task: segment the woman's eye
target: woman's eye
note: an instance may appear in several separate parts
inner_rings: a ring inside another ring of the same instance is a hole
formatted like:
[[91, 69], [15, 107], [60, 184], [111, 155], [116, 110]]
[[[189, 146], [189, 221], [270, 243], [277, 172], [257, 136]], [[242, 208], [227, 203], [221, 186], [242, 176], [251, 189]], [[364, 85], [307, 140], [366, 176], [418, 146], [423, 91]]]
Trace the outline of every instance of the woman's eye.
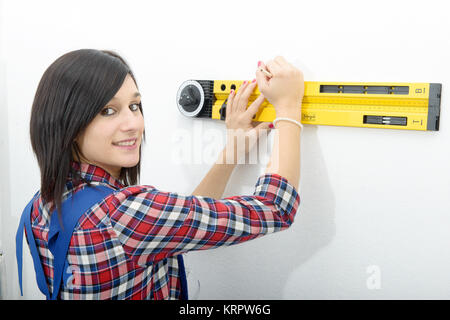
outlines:
[[[117, 113], [116, 112], [113, 108], [109, 107], [106, 107], [101, 111], [101, 115], [106, 116], [111, 116]], [[139, 108], [141, 105], [141, 103], [134, 103], [130, 105], [129, 106], [130, 110], [134, 112], [139, 110]]]
[[141, 103], [136, 103], [132, 104], [128, 107], [130, 107], [130, 110], [134, 111], [138, 111], [140, 106], [141, 106]]
[[102, 115], [109, 116], [114, 114], [115, 112], [112, 108], [106, 107], [108, 108], [104, 108], [101, 112]]

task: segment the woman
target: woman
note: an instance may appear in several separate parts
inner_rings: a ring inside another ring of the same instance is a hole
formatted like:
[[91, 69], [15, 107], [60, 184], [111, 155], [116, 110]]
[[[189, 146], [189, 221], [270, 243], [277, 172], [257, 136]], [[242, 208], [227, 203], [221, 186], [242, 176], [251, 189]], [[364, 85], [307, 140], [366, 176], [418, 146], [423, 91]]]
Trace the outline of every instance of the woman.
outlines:
[[[31, 142], [41, 170], [41, 189], [30, 203], [30, 223], [40, 262], [43, 268], [45, 289], [62, 299], [180, 299], [185, 288], [181, 255], [191, 250], [202, 250], [240, 243], [287, 228], [292, 223], [300, 201], [295, 188], [299, 181], [299, 167], [300, 111], [303, 94], [303, 75], [280, 56], [259, 67], [274, 74], [270, 79], [257, 69], [255, 81], [243, 85], [238, 92], [231, 92], [227, 104], [226, 125], [228, 129], [239, 129], [247, 135], [257, 134], [269, 124], [252, 125], [252, 118], [265, 98], [275, 106], [277, 116], [289, 119], [275, 123], [279, 139], [275, 139], [271, 160], [264, 175], [258, 178], [253, 196], [238, 196], [220, 199], [235, 164], [224, 164], [229, 157], [237, 159], [236, 143], [227, 142], [216, 163], [190, 196], [161, 191], [150, 185], [139, 185], [141, 146], [144, 135], [143, 111], [140, 94], [133, 73], [123, 59], [114, 52], [85, 49], [67, 53], [55, 61], [45, 72], [39, 84], [33, 104], [30, 125]], [[53, 280], [55, 272], [53, 251], [49, 249], [54, 235], [51, 229], [51, 219], [54, 214], [62, 221], [64, 200], [75, 197], [90, 186], [101, 186], [109, 190], [109, 194], [82, 212], [71, 230], [70, 244], [64, 260], [64, 275], [58, 290]], [[246, 111], [249, 96], [258, 84], [262, 93]]]

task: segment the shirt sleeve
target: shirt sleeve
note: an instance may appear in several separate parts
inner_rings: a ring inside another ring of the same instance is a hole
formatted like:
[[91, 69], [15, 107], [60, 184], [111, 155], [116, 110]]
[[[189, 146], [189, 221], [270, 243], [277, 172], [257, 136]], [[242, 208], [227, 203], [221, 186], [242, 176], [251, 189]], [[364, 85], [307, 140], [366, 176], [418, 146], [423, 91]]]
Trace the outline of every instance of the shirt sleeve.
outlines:
[[126, 188], [111, 198], [109, 205], [111, 223], [127, 255], [141, 266], [145, 266], [173, 255], [193, 250], [201, 250], [236, 244], [268, 234], [286, 229], [292, 224], [300, 202], [299, 195], [293, 186], [284, 178], [276, 174], [264, 174], [258, 178], [253, 196], [234, 196], [218, 200], [213, 198], [197, 196], [185, 196], [175, 193], [160, 191], [150, 186], [135, 186]]

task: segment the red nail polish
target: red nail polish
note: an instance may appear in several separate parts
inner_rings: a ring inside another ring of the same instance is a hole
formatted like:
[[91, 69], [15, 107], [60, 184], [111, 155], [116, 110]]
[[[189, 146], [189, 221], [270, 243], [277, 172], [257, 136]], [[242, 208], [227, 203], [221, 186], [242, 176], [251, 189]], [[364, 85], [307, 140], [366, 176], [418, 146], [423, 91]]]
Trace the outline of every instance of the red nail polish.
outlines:
[[260, 67], [262, 63], [261, 61], [258, 61], [258, 67]]
[[273, 129], [274, 128], [273, 123], [270, 123], [269, 128]]
[[245, 81], [241, 84], [244, 85], [248, 82], [246, 81]]
[[254, 79], [253, 78], [252, 83], [255, 83], [256, 81], [256, 79]]

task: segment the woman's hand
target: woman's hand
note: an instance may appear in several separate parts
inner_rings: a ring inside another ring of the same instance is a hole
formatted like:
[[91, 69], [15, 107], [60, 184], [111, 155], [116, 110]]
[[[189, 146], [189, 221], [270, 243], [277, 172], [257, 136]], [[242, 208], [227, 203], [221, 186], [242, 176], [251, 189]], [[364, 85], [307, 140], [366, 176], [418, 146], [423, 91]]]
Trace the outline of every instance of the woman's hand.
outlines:
[[[272, 60], [270, 60], [265, 64], [259, 61], [256, 77], [260, 92], [265, 95], [268, 101], [274, 106], [277, 117], [287, 117], [300, 120], [301, 116], [301, 107], [304, 94], [304, 86], [303, 73], [298, 69], [288, 62], [281, 56], [278, 56]], [[268, 79], [259, 69], [259, 67], [271, 73], [273, 77]]]
[[256, 79], [251, 82], [246, 81], [242, 84], [237, 93], [232, 90], [229, 95], [227, 102], [226, 109], [225, 121], [227, 129], [226, 158], [226, 163], [240, 163], [243, 158], [254, 146], [263, 132], [267, 132], [271, 123], [269, 122], [253, 122], [252, 119], [265, 99], [264, 95], [260, 94], [247, 109], [249, 99], [257, 84]]

